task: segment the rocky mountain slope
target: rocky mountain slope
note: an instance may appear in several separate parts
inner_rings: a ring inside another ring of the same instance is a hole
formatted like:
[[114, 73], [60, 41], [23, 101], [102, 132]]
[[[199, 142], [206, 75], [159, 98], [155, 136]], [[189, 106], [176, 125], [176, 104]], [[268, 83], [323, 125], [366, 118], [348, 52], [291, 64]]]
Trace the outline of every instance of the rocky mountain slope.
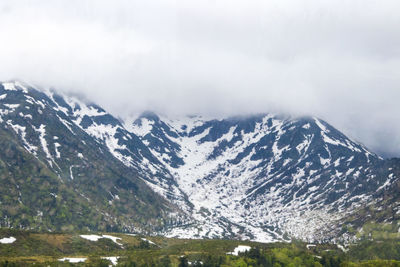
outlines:
[[[73, 98], [63, 97], [50, 91], [40, 91], [17, 82], [9, 82], [0, 85], [0, 164], [1, 191], [0, 196], [0, 225], [12, 227], [59, 230], [76, 230], [80, 229], [133, 231], [138, 230], [155, 230], [171, 222], [170, 217], [179, 218], [179, 209], [151, 190], [143, 180], [143, 173], [147, 173], [146, 164], [142, 164], [140, 170], [133, 164], [128, 166], [127, 162], [157, 161], [137, 137], [121, 130], [118, 126], [119, 122], [96, 105], [87, 105]], [[115, 141], [114, 136], [120, 137], [125, 143]], [[96, 130], [90, 127], [90, 123], [96, 124]], [[135, 148], [134, 157], [128, 153]]]
[[220, 236], [239, 237], [247, 237], [258, 240], [269, 241], [291, 237], [314, 239], [322, 239], [330, 230], [328, 226], [359, 207], [373, 201], [375, 192], [383, 189], [397, 179], [394, 175], [385, 176], [380, 173], [380, 168], [385, 161], [359, 144], [351, 140], [325, 122], [316, 118], [296, 118], [266, 114], [248, 117], [236, 117], [225, 119], [209, 119], [195, 116], [175, 119], [163, 118], [151, 113], [146, 113], [126, 127], [139, 136], [157, 158], [167, 166], [182, 190], [189, 196], [189, 200], [194, 206], [193, 213], [199, 224], [179, 229], [175, 228], [166, 234], [193, 237], [199, 236], [216, 237]]
[[[340, 234], [342, 222], [367, 206], [382, 204], [398, 182], [397, 161], [384, 160], [360, 144], [350, 139], [327, 123], [317, 118], [307, 117], [298, 118], [271, 114], [225, 118], [207, 118], [199, 116], [165, 117], [149, 112], [122, 122], [98, 106], [51, 90], [35, 89], [17, 82], [10, 82], [0, 85], [0, 141], [4, 144], [1, 148], [0, 174], [2, 178], [1, 209], [1, 225], [30, 227], [78, 229], [84, 227], [91, 229], [113, 229], [125, 231], [148, 230], [168, 236], [198, 238], [248, 238], [260, 241], [287, 240], [293, 237], [310, 240], [330, 239]], [[391, 206], [399, 202], [393, 198]], [[363, 220], [355, 216], [353, 222]]]

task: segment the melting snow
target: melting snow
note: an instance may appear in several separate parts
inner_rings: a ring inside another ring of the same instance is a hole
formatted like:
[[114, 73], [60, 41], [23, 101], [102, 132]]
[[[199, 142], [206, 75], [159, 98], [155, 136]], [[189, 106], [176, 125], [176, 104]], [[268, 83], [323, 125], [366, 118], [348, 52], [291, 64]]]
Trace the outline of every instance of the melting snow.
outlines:
[[[43, 124], [41, 124], [39, 128], [34, 128], [36, 131], [40, 133], [39, 139], [42, 146], [44, 152], [45, 152], [47, 160], [48, 159], [54, 161], [54, 160], [50, 153], [48, 148], [46, 139], [45, 138], [46, 132], [45, 127], [47, 127]], [[50, 160], [49, 163], [52, 167], [52, 163]]]
[[79, 167], [79, 165], [71, 165], [69, 169], [70, 171], [70, 177], [72, 181], [74, 178], [73, 174], [73, 170], [71, 170], [75, 167]]
[[58, 261], [69, 261], [71, 263], [77, 263], [84, 262], [88, 259], [86, 258], [60, 258], [62, 259], [58, 259]]
[[62, 146], [58, 143], [56, 141], [54, 144], [56, 156], [56, 158], [60, 158], [60, 153], [58, 149], [58, 148]]
[[121, 240], [121, 238], [112, 236], [110, 235], [100, 235], [102, 236], [91, 234], [93, 235], [80, 235], [80, 237], [91, 241], [97, 241], [102, 238], [105, 238], [110, 239], [115, 243], [121, 246], [122, 246], [122, 244], [117, 242], [119, 241], [117, 240]]
[[134, 128], [133, 133], [134, 133], [139, 136], [143, 136], [150, 132], [152, 129], [154, 122], [149, 120], [145, 118], [142, 118], [140, 122], [141, 122], [141, 125]]
[[20, 106], [19, 104], [2, 104], [5, 106], [10, 109], [14, 110]]
[[250, 246], [240, 245], [239, 246], [235, 248], [233, 252], [228, 252], [227, 254], [238, 256], [239, 253], [242, 253], [250, 250], [251, 248]]
[[14, 125], [10, 120], [6, 122], [8, 123], [7, 124], [11, 126], [16, 133], [20, 136], [24, 144], [24, 147], [26, 150], [34, 155], [36, 155], [37, 147], [29, 143], [26, 139], [26, 127], [18, 125]]
[[15, 84], [14, 82], [5, 82], [3, 83], [2, 83], [5, 90], [13, 91], [17, 91], [17, 87], [16, 89]]
[[343, 252], [347, 252], [349, 250], [347, 249], [343, 246], [339, 244], [337, 244], [337, 247], [343, 251]]
[[10, 244], [15, 242], [16, 240], [16, 238], [12, 237], [7, 237], [9, 238], [4, 238], [0, 239], [0, 243], [3, 244]]
[[28, 91], [26, 87], [20, 82], [16, 81], [12, 81], [14, 82], [6, 82], [2, 83], [5, 90], [14, 91], [18, 91], [18, 89], [22, 90], [24, 93], [28, 93]]
[[[318, 200], [320, 187], [309, 185], [321, 178], [320, 172], [312, 168], [312, 164], [308, 161], [303, 167], [299, 164], [306, 161], [307, 151], [314, 138], [323, 138], [324, 133], [329, 138], [328, 143], [335, 143], [335, 140], [327, 135], [329, 131], [320, 121], [316, 122], [322, 130], [321, 136], [311, 135], [306, 135], [296, 148], [299, 153], [298, 157], [286, 158], [292, 149], [289, 145], [282, 146], [279, 139], [294, 127], [289, 120], [279, 119], [272, 116], [265, 116], [261, 122], [257, 122], [254, 130], [246, 133], [244, 131], [238, 132], [236, 125], [230, 128], [215, 141], [202, 141], [203, 138], [209, 135], [215, 121], [210, 123], [200, 117], [181, 118], [174, 120], [159, 118], [178, 136], [166, 134], [166, 138], [180, 147], [177, 154], [185, 163], [177, 168], [166, 166], [175, 178], [181, 190], [188, 196], [190, 201], [194, 206], [193, 217], [202, 227], [192, 226], [172, 229], [163, 234], [172, 237], [193, 238], [206, 237], [220, 237], [241, 232], [241, 236], [252, 237], [257, 241], [269, 242], [282, 239], [282, 231], [290, 233], [294, 238], [307, 238], [312, 242], [315, 230], [324, 225], [334, 217], [322, 210], [308, 211], [312, 201]], [[322, 165], [335, 167], [330, 163], [335, 161], [337, 167], [344, 162], [332, 157], [327, 145], [326, 148], [329, 155], [319, 158]], [[148, 183], [155, 191], [165, 196], [173, 193], [169, 187], [159, 183]], [[136, 125], [132, 126], [134, 133], [139, 127], [143, 131], [143, 125], [147, 125], [147, 132], [139, 132], [143, 136], [151, 134], [154, 126], [152, 121], [145, 119], [140, 127]], [[273, 166], [281, 159], [286, 166], [291, 161], [290, 167], [296, 168], [284, 177], [279, 176], [284, 174], [281, 167]], [[257, 153], [264, 150], [268, 150], [273, 153], [269, 159], [254, 160], [254, 156], [259, 157]], [[260, 139], [271, 134], [274, 138], [269, 145], [258, 146]], [[291, 184], [278, 184], [268, 187], [271, 182], [276, 181], [282, 178], [294, 179]], [[294, 199], [290, 202], [290, 206], [281, 204], [286, 194], [293, 194]], [[237, 134], [241, 138], [233, 144], [220, 148], [220, 145], [232, 140]], [[155, 148], [152, 152], [161, 162], [167, 157], [164, 153], [158, 153]], [[259, 195], [255, 194], [261, 188], [266, 188], [268, 194]], [[196, 127], [210, 125], [202, 128], [201, 132], [193, 134], [192, 130]], [[142, 163], [150, 168], [154, 167], [144, 158]], [[299, 196], [295, 195], [308, 185], [307, 190]], [[211, 159], [209, 157], [216, 149], [219, 153]], [[265, 229], [266, 225], [273, 226], [274, 230]], [[151, 136], [158, 139], [157, 134]], [[312, 127], [305, 124], [305, 128]], [[338, 176], [343, 174], [336, 172]], [[239, 229], [245, 229], [244, 233]], [[227, 224], [231, 226], [228, 230]]]
[[58, 118], [71, 133], [76, 134], [72, 131], [70, 123], [67, 121], [63, 119], [58, 115], [57, 116]]
[[155, 243], [147, 239], [143, 238], [141, 238], [142, 240], [154, 245], [157, 245]]
[[114, 256], [110, 257], [101, 257], [101, 259], [104, 259], [109, 260], [112, 264], [113, 265], [117, 265], [118, 261], [118, 259], [121, 257], [117, 256]]

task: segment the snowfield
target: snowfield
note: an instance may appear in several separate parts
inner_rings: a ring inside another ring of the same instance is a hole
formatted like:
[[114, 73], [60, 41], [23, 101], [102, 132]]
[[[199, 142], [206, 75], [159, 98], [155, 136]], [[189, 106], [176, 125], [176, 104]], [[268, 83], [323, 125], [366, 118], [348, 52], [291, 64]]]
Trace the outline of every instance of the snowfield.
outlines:
[[[178, 117], [170, 118], [151, 114], [135, 119], [126, 120], [131, 124], [124, 126], [131, 131], [138, 134], [154, 155], [165, 165], [177, 184], [177, 188], [185, 194], [193, 209], [186, 202], [182, 208], [190, 213], [194, 221], [182, 227], [174, 227], [161, 233], [169, 237], [196, 238], [240, 237], [262, 242], [271, 242], [281, 240], [288, 240], [292, 237], [304, 239], [312, 242], [318, 239], [326, 225], [344, 216], [349, 209], [344, 207], [357, 199], [350, 192], [338, 197], [330, 204], [324, 203], [332, 188], [345, 186], [352, 189], [360, 185], [359, 178], [364, 166], [372, 160], [379, 161], [378, 157], [348, 138], [326, 123], [316, 118], [292, 118], [270, 114], [244, 118], [221, 119], [198, 116]], [[170, 185], [154, 180], [150, 185], [157, 192], [167, 198], [177, 192]], [[362, 196], [357, 198], [361, 203], [367, 203], [370, 198]], [[348, 176], [354, 187], [349, 187], [349, 182], [345, 182]], [[341, 210], [341, 213], [331, 211]]]

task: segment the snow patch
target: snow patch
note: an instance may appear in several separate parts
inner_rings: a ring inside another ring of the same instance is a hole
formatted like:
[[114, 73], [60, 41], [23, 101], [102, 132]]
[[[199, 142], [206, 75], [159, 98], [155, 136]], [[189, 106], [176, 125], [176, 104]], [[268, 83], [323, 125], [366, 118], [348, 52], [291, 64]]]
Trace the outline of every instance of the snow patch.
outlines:
[[342, 251], [346, 253], [348, 250], [349, 249], [346, 249], [343, 245], [337, 244], [337, 247], [342, 250]]
[[15, 242], [16, 240], [16, 238], [15, 238], [11, 236], [11, 237], [4, 238], [0, 239], [0, 243], [3, 244], [10, 244]]
[[154, 121], [149, 120], [145, 118], [141, 118], [140, 121], [140, 122], [137, 126], [133, 128], [133, 133], [135, 133], [137, 135], [142, 137], [143, 136], [150, 132], [152, 130], [154, 123]]
[[101, 259], [105, 259], [110, 261], [112, 264], [113, 265], [117, 265], [118, 261], [118, 259], [121, 257], [117, 256], [113, 256], [109, 257], [101, 257]]
[[72, 181], [74, 178], [73, 174], [73, 170], [71, 170], [75, 167], [79, 167], [79, 165], [71, 165], [69, 169], [70, 173], [70, 177]]
[[115, 243], [121, 246], [122, 246], [122, 244], [117, 242], [119, 241], [117, 240], [121, 240], [121, 238], [112, 236], [110, 235], [100, 235], [102, 236], [91, 234], [93, 235], [80, 235], [80, 237], [91, 241], [97, 241], [102, 238], [106, 238], [111, 240]]
[[60, 258], [62, 259], [58, 259], [58, 261], [67, 261], [71, 263], [77, 263], [84, 262], [88, 259], [86, 258]]
[[46, 139], [45, 140], [46, 132], [45, 127], [47, 127], [43, 124], [41, 124], [40, 127], [36, 128], [35, 129], [34, 127], [35, 131], [39, 132], [39, 139], [43, 150], [45, 154], [47, 159], [49, 159], [49, 163], [52, 167], [52, 161], [54, 161], [54, 160], [49, 151]]
[[75, 135], [75, 134], [71, 128], [71, 124], [67, 121], [63, 119], [57, 114], [56, 116], [58, 117], [58, 118], [69, 131]]
[[150, 244], [157, 245], [155, 243], [145, 238], [141, 238], [141, 240], [148, 242]]
[[13, 91], [17, 91], [17, 87], [16, 89], [15, 84], [14, 82], [5, 82], [3, 83], [2, 83], [5, 90]]
[[229, 252], [226, 254], [238, 256], [239, 253], [242, 253], [250, 250], [251, 248], [250, 246], [240, 245], [239, 246], [235, 248], [233, 252]]
[[2, 104], [5, 106], [10, 109], [14, 110], [20, 106], [20, 104]]
[[60, 158], [60, 153], [58, 149], [58, 148], [62, 146], [58, 143], [56, 141], [54, 144], [56, 156], [56, 158]]
[[12, 124], [11, 120], [10, 120], [6, 122], [8, 123], [7, 124], [12, 127], [13, 130], [20, 136], [22, 140], [24, 145], [23, 145], [26, 150], [35, 156], [38, 149], [37, 147], [29, 143], [26, 139], [26, 127], [15, 124], [16, 125]]

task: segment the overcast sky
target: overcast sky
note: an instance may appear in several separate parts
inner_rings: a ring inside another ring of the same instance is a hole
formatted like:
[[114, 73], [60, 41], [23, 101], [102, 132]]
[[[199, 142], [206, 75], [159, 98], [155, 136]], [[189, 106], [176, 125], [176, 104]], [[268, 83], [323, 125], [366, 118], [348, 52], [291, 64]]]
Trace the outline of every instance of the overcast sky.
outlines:
[[229, 114], [277, 111], [314, 115], [324, 119], [353, 138], [364, 143], [374, 151], [388, 155], [400, 155], [400, 0], [336, 0], [249, 0], [245, 1], [223, 0], [142, 1], [64, 0], [0, 0], [0, 80], [19, 79], [41, 85], [84, 94], [116, 115], [123, 117], [144, 110], [153, 110], [166, 113], [185, 113]]

